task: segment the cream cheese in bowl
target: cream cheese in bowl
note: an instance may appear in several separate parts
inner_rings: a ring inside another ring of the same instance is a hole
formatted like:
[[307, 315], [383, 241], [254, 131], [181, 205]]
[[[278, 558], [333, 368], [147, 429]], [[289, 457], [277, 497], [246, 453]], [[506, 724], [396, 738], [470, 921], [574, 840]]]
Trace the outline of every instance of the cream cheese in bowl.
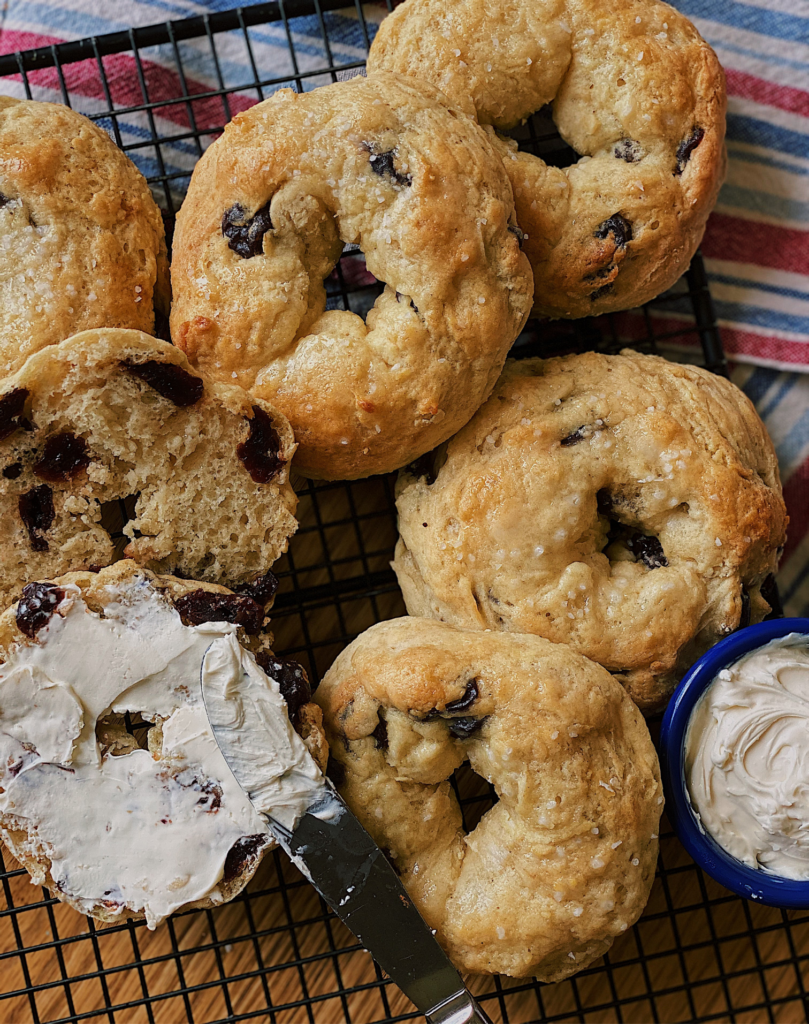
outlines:
[[793, 632], [756, 649], [721, 670], [694, 707], [685, 740], [685, 777], [692, 807], [705, 831], [728, 853], [745, 864], [788, 879], [809, 880], [809, 636]]

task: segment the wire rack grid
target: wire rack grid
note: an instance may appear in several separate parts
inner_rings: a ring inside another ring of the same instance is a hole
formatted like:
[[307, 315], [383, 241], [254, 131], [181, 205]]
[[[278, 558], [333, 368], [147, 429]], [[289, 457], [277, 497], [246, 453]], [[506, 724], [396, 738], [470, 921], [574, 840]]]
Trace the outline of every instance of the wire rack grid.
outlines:
[[[0, 1019], [14, 1021], [198, 1022], [264, 1020], [280, 1024], [394, 1021], [418, 1018], [413, 1008], [294, 868], [277, 851], [265, 858], [247, 890], [225, 908], [176, 915], [154, 933], [133, 922], [101, 928], [30, 884], [26, 872], [8, 857], [0, 865]], [[194, 162], [234, 114], [286, 85], [304, 91], [359, 71], [385, 6], [340, 7], [346, 0], [279, 0], [0, 57], [4, 93], [65, 102], [97, 120], [144, 171], [164, 212], [169, 238]], [[608, 955], [574, 978], [552, 986], [503, 978], [473, 978], [469, 982], [492, 1017], [507, 1024], [535, 1021], [805, 1021], [808, 1016], [809, 913], [753, 905], [731, 895], [697, 869], [663, 820], [658, 873], [642, 920], [617, 941]], [[344, 645], [373, 623], [405, 612], [389, 563], [396, 537], [393, 479], [382, 477], [354, 483], [319, 484], [298, 480], [300, 530], [277, 569], [281, 584], [272, 615], [277, 651], [302, 661], [316, 682]], [[594, 320], [530, 325], [515, 345], [515, 356], [595, 349], [615, 352], [626, 344], [727, 371], [701, 259], [697, 257], [680, 284], [639, 311]], [[364, 313], [382, 287], [367, 272], [360, 252], [346, 251], [327, 284], [330, 305]], [[519, 131], [522, 146], [563, 167], [576, 157], [559, 138], [546, 110]], [[455, 779], [468, 829], [491, 804], [491, 791], [466, 768]]]

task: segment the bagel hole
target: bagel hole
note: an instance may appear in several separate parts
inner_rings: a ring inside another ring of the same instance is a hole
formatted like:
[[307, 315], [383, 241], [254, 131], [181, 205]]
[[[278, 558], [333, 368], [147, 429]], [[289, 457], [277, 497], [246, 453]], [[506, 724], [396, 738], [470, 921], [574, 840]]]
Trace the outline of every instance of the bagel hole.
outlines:
[[576, 164], [580, 158], [580, 154], [563, 140], [554, 122], [552, 105], [548, 104], [537, 111], [523, 123], [501, 134], [516, 141], [520, 150], [541, 158], [547, 165], [559, 168], [565, 168]]
[[[124, 549], [131, 540], [123, 532], [128, 522], [136, 517], [136, 504], [140, 494], [132, 494], [124, 497], [100, 503], [101, 516], [100, 524], [110, 537], [114, 545], [114, 561], [124, 558]], [[136, 536], [141, 535], [136, 530]]]
[[126, 712], [122, 714], [109, 710], [97, 719], [95, 730], [102, 756], [124, 756], [138, 749], [149, 751], [149, 733], [155, 724], [147, 719], [142, 712]]
[[484, 778], [475, 772], [467, 762], [460, 766], [449, 780], [457, 798], [462, 812], [463, 826], [467, 834], [474, 830], [482, 818], [499, 800], [493, 785]]
[[364, 254], [357, 243], [346, 243], [338, 263], [325, 279], [326, 310], [340, 309], [352, 312], [365, 319], [384, 286], [367, 268]]

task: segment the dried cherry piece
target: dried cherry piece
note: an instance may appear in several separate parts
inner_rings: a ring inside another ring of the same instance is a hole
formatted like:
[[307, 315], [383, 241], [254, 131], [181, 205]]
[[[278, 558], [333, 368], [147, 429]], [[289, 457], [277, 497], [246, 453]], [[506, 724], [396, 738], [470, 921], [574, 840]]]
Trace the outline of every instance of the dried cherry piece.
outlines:
[[273, 599], [278, 589], [279, 583], [278, 579], [270, 570], [263, 575], [257, 577], [250, 582], [238, 585], [233, 587], [234, 592], [250, 597], [265, 608]]
[[55, 510], [53, 500], [53, 492], [47, 484], [43, 484], [19, 496], [18, 503], [18, 509], [20, 517], [28, 532], [30, 543], [33, 550], [39, 552], [45, 552], [49, 550], [48, 541], [41, 535], [51, 527], [55, 518]]
[[[446, 718], [459, 712], [468, 711], [477, 699], [479, 695], [478, 683], [476, 679], [472, 679], [467, 684], [463, 695], [456, 700], [448, 703], [443, 711], [434, 709], [427, 713], [426, 720], [438, 717]], [[464, 716], [450, 719], [447, 724], [450, 732], [458, 738], [465, 738], [478, 730], [486, 719], [469, 716]]]
[[223, 214], [221, 225], [222, 235], [227, 238], [229, 248], [243, 258], [250, 258], [263, 254], [263, 242], [265, 234], [273, 228], [270, 212], [270, 200], [256, 212], [252, 218], [245, 219], [245, 211], [240, 203], [236, 203]]
[[48, 582], [35, 582], [26, 585], [23, 589], [21, 598], [17, 605], [16, 616], [16, 623], [21, 632], [30, 638], [34, 638], [37, 632], [48, 624], [57, 607], [65, 596], [65, 591], [56, 585]]
[[676, 152], [676, 167], [673, 173], [676, 177], [682, 174], [693, 152], [699, 145], [704, 137], [705, 133], [704, 129], [700, 126], [694, 125], [691, 132], [679, 145]]
[[47, 438], [42, 458], [33, 467], [33, 471], [38, 478], [49, 482], [62, 482], [72, 479], [89, 465], [91, 461], [85, 439], [67, 431]]
[[131, 360], [125, 360], [120, 364], [127, 372], [141, 380], [178, 407], [187, 407], [193, 405], [203, 397], [204, 383], [202, 379], [192, 374], [175, 364], [154, 360], [137, 363]]
[[650, 569], [668, 566], [668, 562], [659, 539], [653, 536], [648, 536], [637, 533], [627, 539], [627, 547]]
[[374, 738], [377, 749], [383, 750], [387, 750], [389, 744], [387, 726], [386, 720], [378, 713], [378, 723], [371, 734]]
[[3, 469], [2, 474], [4, 478], [11, 480], [17, 479], [22, 474], [23, 466], [21, 462], [16, 462], [9, 465]]
[[227, 883], [232, 881], [241, 874], [244, 868], [251, 862], [255, 860], [260, 852], [269, 843], [269, 837], [265, 835], [242, 836], [230, 849], [226, 857], [223, 872], [223, 881]]
[[175, 600], [174, 604], [184, 622], [190, 625], [199, 625], [206, 622], [226, 622], [236, 624], [243, 627], [246, 633], [253, 635], [260, 632], [264, 622], [264, 610], [253, 598], [243, 595], [214, 593], [201, 588], [183, 595]]
[[638, 162], [642, 157], [642, 150], [639, 143], [629, 138], [623, 138], [615, 145], [614, 152], [615, 157], [630, 163]]
[[261, 652], [257, 657], [257, 663], [268, 676], [278, 683], [281, 694], [286, 702], [290, 721], [294, 726], [298, 722], [301, 708], [311, 700], [312, 690], [305, 670], [299, 663], [292, 661], [282, 661], [269, 652]]
[[237, 455], [254, 481], [263, 484], [269, 483], [287, 461], [280, 456], [281, 442], [278, 434], [274, 428], [271, 417], [258, 406], [253, 406], [253, 418], [248, 420], [250, 431], [247, 440], [236, 447]]
[[463, 696], [458, 699], [447, 704], [445, 708], [445, 714], [454, 714], [461, 711], [466, 711], [472, 706], [479, 696], [479, 692], [476, 678], [467, 683]]
[[412, 175], [399, 172], [395, 167], [394, 158], [399, 154], [396, 148], [382, 152], [378, 151], [375, 144], [366, 142], [362, 145], [368, 151], [372, 169], [377, 175], [390, 177], [395, 183], [401, 186], [412, 186]]
[[616, 213], [602, 223], [594, 232], [594, 237], [601, 239], [606, 239], [611, 233], [614, 237], [616, 246], [623, 249], [633, 237], [633, 231], [631, 223], [619, 213]]
[[487, 718], [461, 717], [462, 718], [453, 719], [448, 722], [448, 726], [450, 733], [458, 738], [465, 739], [481, 728]]
[[574, 445], [585, 439], [591, 431], [586, 425], [582, 425], [560, 441], [561, 446], [565, 447], [569, 447]]
[[0, 398], [0, 440], [4, 439], [20, 428], [26, 428], [27, 421], [23, 420], [22, 415], [26, 401], [30, 393], [27, 389], [19, 388], [13, 390]]

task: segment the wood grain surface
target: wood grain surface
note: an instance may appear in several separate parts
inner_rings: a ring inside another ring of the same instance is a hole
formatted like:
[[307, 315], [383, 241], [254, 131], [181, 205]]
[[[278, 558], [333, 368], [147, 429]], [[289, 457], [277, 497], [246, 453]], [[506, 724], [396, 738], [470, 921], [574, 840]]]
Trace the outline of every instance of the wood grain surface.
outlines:
[[[278, 851], [266, 857], [244, 895], [216, 911], [181, 914], [151, 933], [141, 923], [99, 928], [32, 884], [7, 853], [0, 905], [0, 1021], [16, 1023], [70, 1019], [167, 1024], [192, 1020], [201, 1024], [240, 1017], [286, 1024], [367, 1024], [416, 1013], [410, 1003], [381, 975], [371, 958]], [[674, 835], [664, 826], [659, 871], [646, 912], [639, 923], [616, 942], [608, 957], [570, 981], [544, 987], [512, 979], [470, 978], [470, 984], [494, 1021], [670, 1021], [805, 1022], [809, 966], [809, 911], [784, 912], [740, 901], [697, 870]], [[398, 591], [385, 574], [396, 537], [392, 506], [392, 479], [382, 478], [355, 484], [313, 487], [299, 480], [301, 529], [279, 569], [284, 575], [273, 623], [277, 650], [300, 659], [317, 679], [349, 639], [372, 623], [404, 612]], [[462, 785], [464, 793], [479, 792], [480, 781], [466, 768]], [[339, 601], [327, 593], [334, 586], [346, 588]], [[309, 594], [305, 608], [295, 603], [303, 589]]]

